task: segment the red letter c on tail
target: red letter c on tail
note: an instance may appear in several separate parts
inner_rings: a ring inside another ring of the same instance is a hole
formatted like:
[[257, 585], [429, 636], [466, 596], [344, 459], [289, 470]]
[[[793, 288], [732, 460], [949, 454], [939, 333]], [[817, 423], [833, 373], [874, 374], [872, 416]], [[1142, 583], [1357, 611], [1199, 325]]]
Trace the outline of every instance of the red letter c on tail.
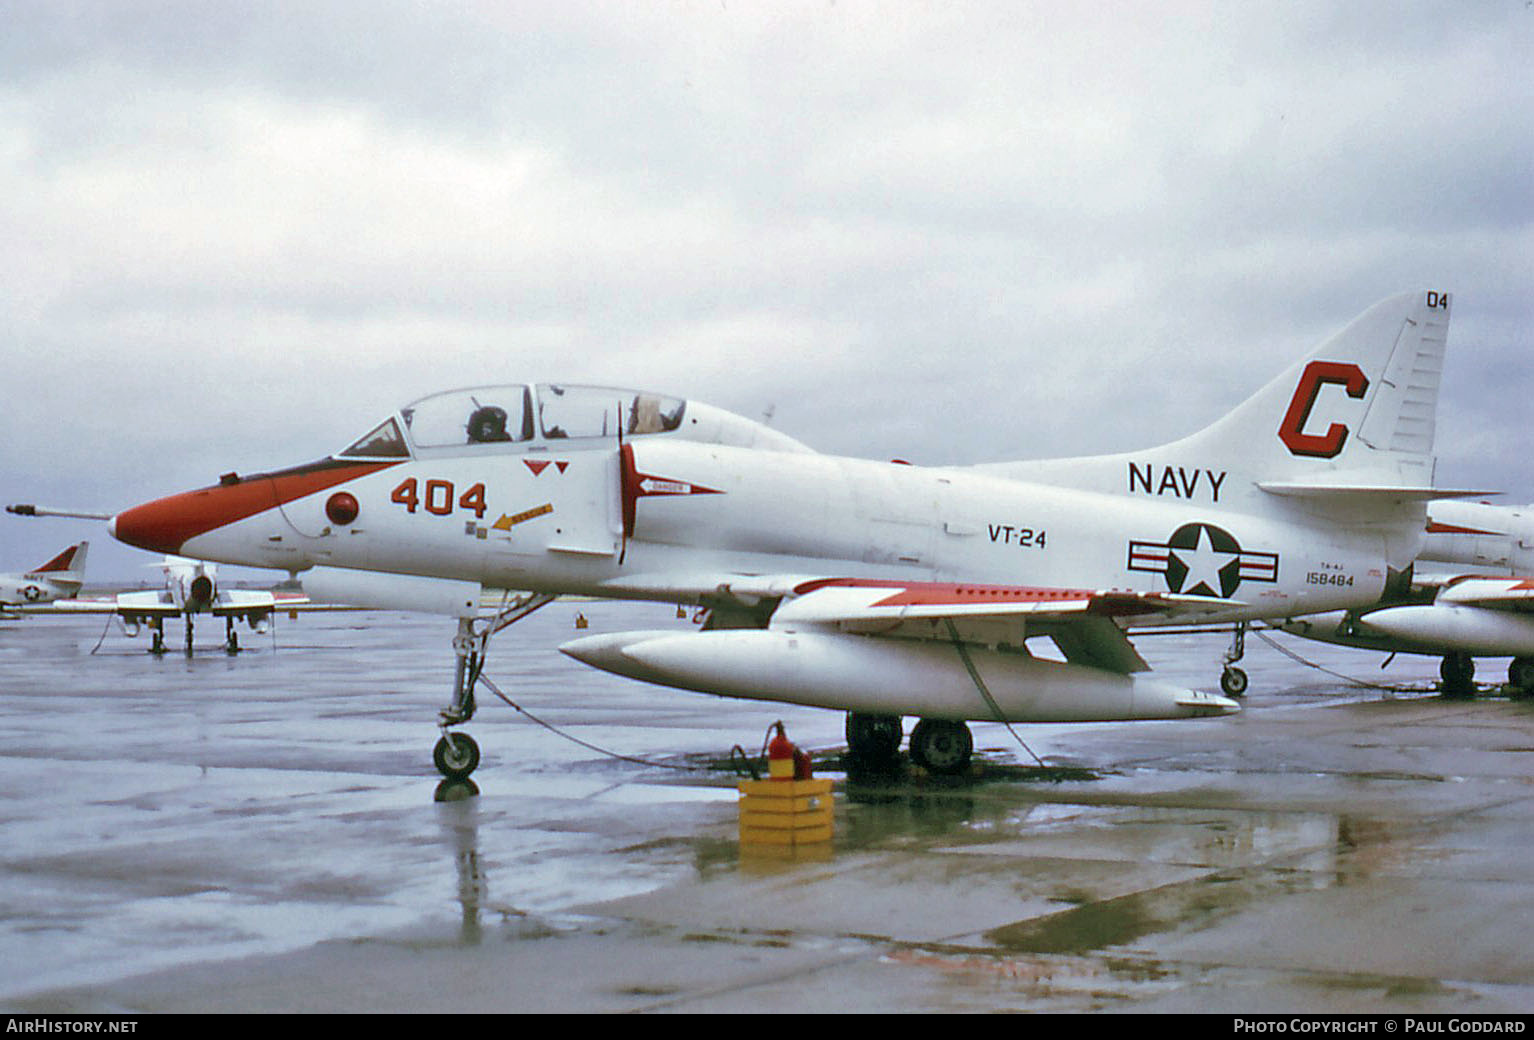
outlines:
[[1332, 423], [1324, 434], [1308, 434], [1303, 431], [1323, 384], [1341, 385], [1351, 399], [1363, 398], [1369, 384], [1368, 379], [1356, 364], [1313, 360], [1303, 372], [1279, 430], [1279, 437], [1293, 455], [1323, 458], [1332, 458], [1341, 453], [1349, 431], [1342, 423]]

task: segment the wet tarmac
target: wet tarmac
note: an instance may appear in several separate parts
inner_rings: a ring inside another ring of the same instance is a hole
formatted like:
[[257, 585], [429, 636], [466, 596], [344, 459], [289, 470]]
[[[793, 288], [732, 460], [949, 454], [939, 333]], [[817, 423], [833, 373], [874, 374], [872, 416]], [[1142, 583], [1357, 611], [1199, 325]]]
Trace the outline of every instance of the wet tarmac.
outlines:
[[[429, 757], [451, 676], [450, 621], [385, 613], [286, 617], [233, 658], [217, 649], [220, 627], [203, 621], [196, 654], [156, 657], [95, 619], [37, 618], [0, 625], [0, 1010], [12, 1012], [427, 1011], [852, 1012], [1117, 1011], [1483, 1013], [1534, 1012], [1534, 802], [1534, 706], [1487, 691], [1475, 701], [1445, 701], [1432, 693], [1436, 661], [1400, 658], [1381, 673], [1378, 656], [1277, 637], [1328, 674], [1249, 637], [1247, 710], [1232, 719], [1062, 727], [975, 726], [980, 763], [972, 779], [851, 778], [839, 769], [840, 715], [665, 690], [594, 672], [555, 652], [582, 612], [596, 631], [688, 625], [655, 606], [558, 602], [493, 643], [487, 673], [525, 713], [485, 696], [470, 730], [484, 748], [475, 797], [444, 801]], [[739, 847], [734, 776], [716, 766], [736, 745], [754, 755], [777, 718], [835, 781], [835, 839], [790, 859]], [[1211, 689], [1225, 636], [1142, 638], [1140, 649], [1162, 675]], [[1016, 736], [1056, 769], [1041, 775]], [[1504, 662], [1482, 662], [1482, 679], [1501, 680]]]

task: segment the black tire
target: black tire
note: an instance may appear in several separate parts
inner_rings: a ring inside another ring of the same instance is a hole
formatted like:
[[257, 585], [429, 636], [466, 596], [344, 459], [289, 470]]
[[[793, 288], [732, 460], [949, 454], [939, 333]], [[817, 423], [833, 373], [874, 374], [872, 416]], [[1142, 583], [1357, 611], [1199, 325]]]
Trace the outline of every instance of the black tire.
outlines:
[[886, 766], [897, 758], [903, 735], [902, 719], [898, 716], [848, 713], [845, 730], [849, 758], [860, 765], [871, 766]]
[[913, 728], [910, 737], [910, 753], [912, 761], [930, 773], [938, 775], [959, 775], [969, 770], [974, 740], [966, 723], [945, 720], [923, 719]]
[[1241, 669], [1237, 667], [1227, 667], [1222, 673], [1220, 680], [1220, 687], [1227, 696], [1236, 699], [1243, 698], [1247, 690], [1249, 682], [1247, 674]]
[[443, 736], [436, 744], [433, 755], [434, 763], [439, 772], [447, 778], [459, 780], [467, 778], [477, 768], [480, 758], [480, 752], [476, 742], [465, 733], [452, 733]]
[[1454, 653], [1444, 656], [1440, 669], [1443, 695], [1447, 697], [1470, 697], [1474, 692], [1475, 661], [1470, 655], [1462, 653]]
[[1534, 695], [1534, 657], [1517, 657], [1510, 662], [1508, 670], [1508, 677], [1512, 695], [1519, 697], [1526, 697]]

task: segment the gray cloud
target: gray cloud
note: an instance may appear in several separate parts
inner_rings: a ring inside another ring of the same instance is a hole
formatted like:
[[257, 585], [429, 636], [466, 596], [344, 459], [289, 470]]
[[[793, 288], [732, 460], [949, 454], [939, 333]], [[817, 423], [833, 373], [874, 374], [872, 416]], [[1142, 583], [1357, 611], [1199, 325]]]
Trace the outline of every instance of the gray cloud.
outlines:
[[[7, 4], [0, 64], [0, 342], [4, 498], [117, 507], [217, 477], [313, 457], [343, 445], [387, 409], [440, 386], [552, 376], [651, 386], [757, 415], [824, 450], [946, 463], [1130, 448], [1194, 430], [1375, 300], [1404, 288], [1447, 288], [1458, 293], [1440, 427], [1441, 482], [1505, 488], [1516, 501], [1534, 498], [1534, 469], [1521, 445], [1533, 257], [1534, 17], [1523, 3], [1412, 7], [1312, 2], [1259, 10], [1248, 5], [732, 3], [665, 4]], [[70, 532], [5, 517], [6, 558], [38, 555]]]

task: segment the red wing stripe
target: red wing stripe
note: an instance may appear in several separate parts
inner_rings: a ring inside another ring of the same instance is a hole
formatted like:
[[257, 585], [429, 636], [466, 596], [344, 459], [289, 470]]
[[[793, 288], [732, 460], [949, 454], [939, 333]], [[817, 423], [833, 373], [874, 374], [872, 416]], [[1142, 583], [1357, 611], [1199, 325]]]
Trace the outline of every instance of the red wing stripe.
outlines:
[[1429, 522], [1426, 527], [1426, 532], [1431, 533], [1468, 534], [1496, 536], [1503, 532], [1488, 531], [1438, 522]]
[[877, 607], [963, 605], [982, 603], [1038, 603], [1091, 600], [1097, 593], [1091, 590], [931, 582], [899, 583], [860, 579], [826, 579], [805, 583], [794, 590], [796, 595], [804, 595], [819, 589], [831, 587], [881, 589], [899, 587], [898, 591], [873, 604]]

